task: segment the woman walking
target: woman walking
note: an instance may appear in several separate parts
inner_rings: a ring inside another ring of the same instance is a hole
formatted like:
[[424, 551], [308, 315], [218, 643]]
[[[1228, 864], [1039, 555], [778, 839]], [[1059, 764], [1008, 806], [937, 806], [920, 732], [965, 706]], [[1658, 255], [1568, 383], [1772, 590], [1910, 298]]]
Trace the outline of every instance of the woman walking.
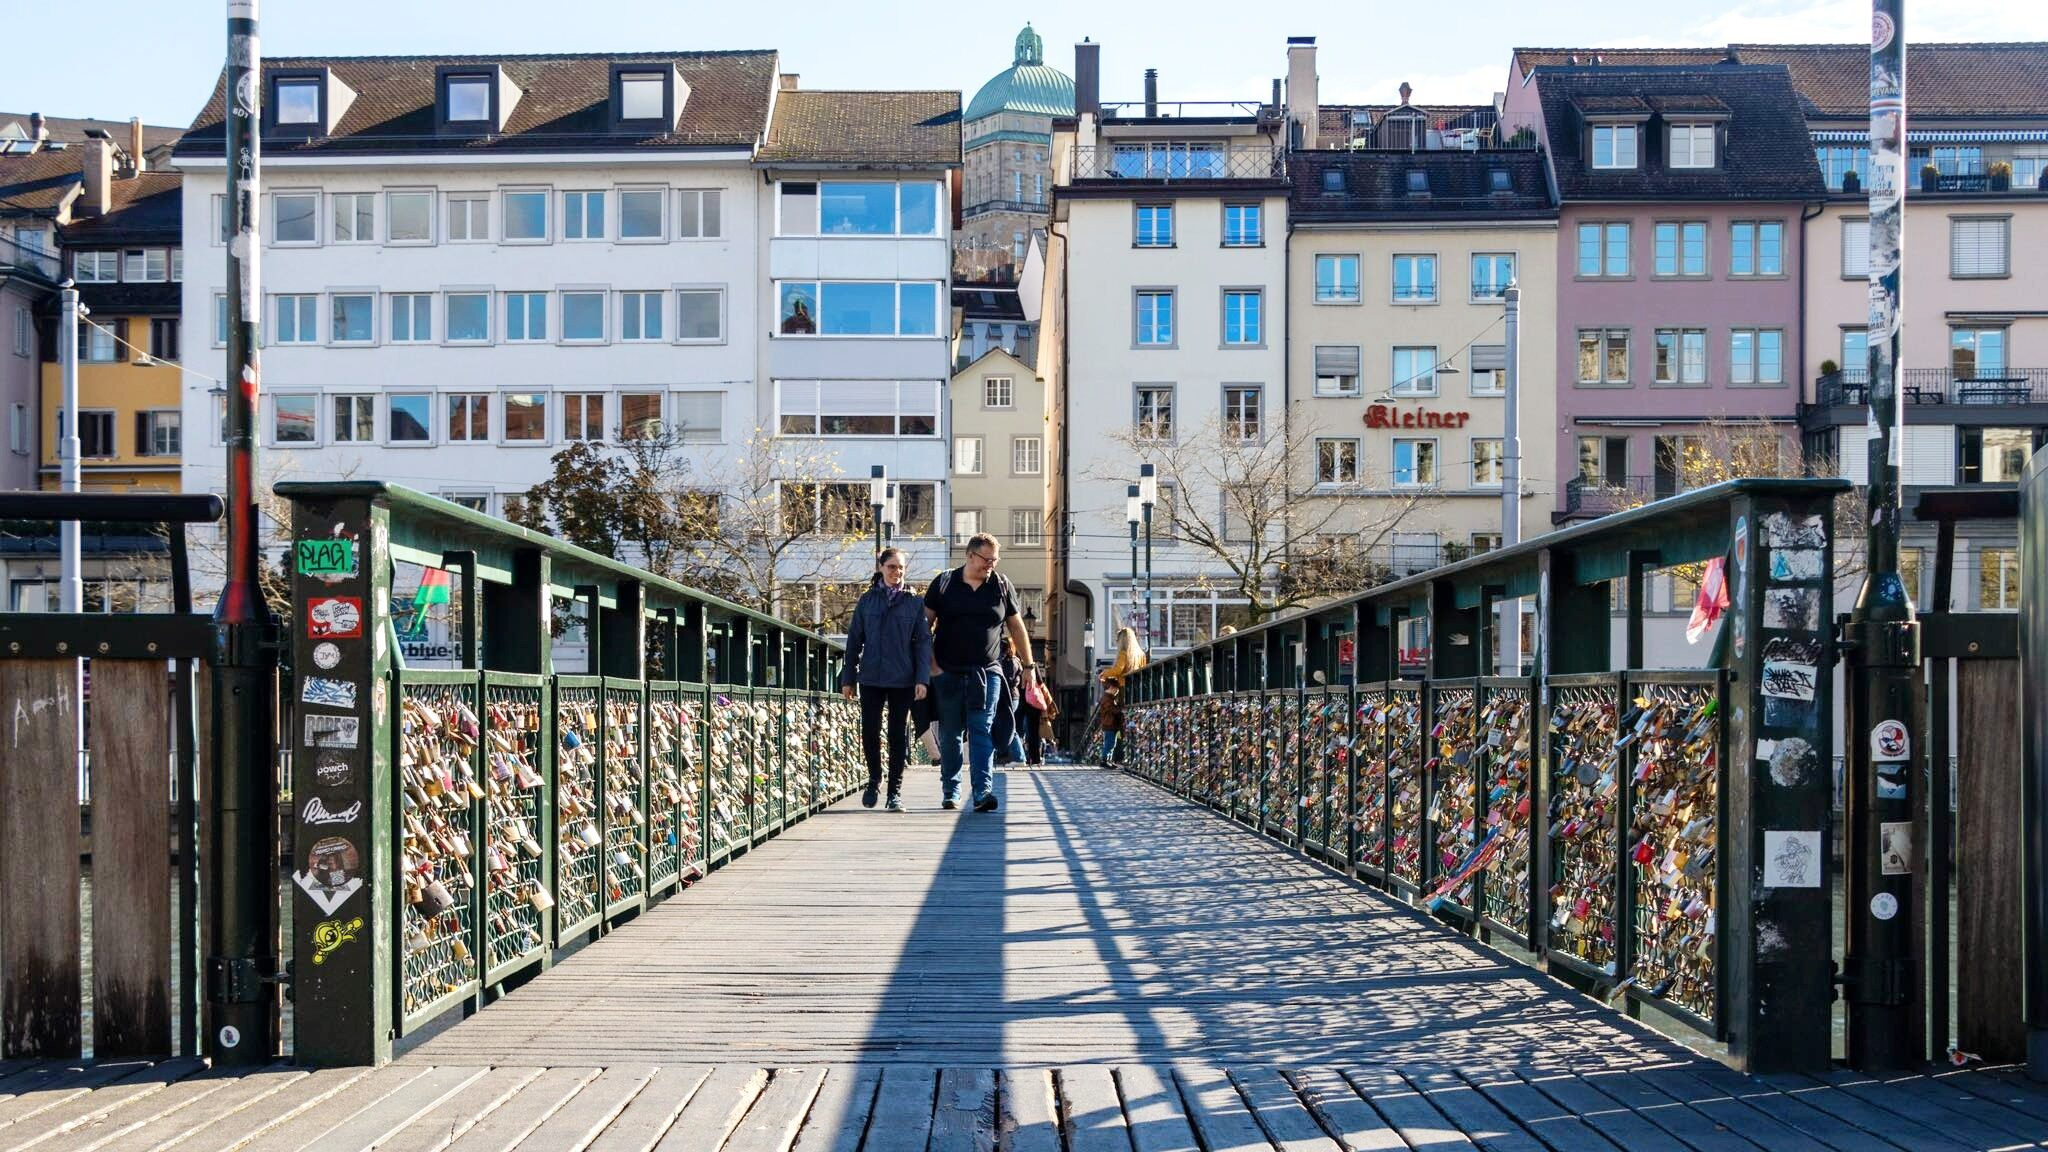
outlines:
[[1023, 690], [1022, 666], [1016, 658], [1014, 644], [1006, 634], [1002, 640], [999, 660], [1001, 682], [992, 733], [997, 764], [1010, 764], [1026, 760], [1026, 751], [1022, 724]]
[[932, 655], [931, 635], [921, 596], [911, 591], [905, 580], [907, 568], [902, 551], [892, 547], [880, 552], [871, 586], [858, 601], [848, 628], [840, 685], [844, 696], [861, 702], [863, 749], [868, 769], [868, 782], [862, 796], [863, 807], [873, 808], [877, 803], [883, 779], [881, 740], [885, 718], [888, 741], [887, 780], [887, 810], [903, 811], [900, 794], [908, 752], [907, 721], [913, 702], [927, 696]]
[[1116, 642], [1116, 654], [1112, 665], [1101, 674], [1103, 693], [1098, 710], [1098, 723], [1103, 739], [1102, 763], [1105, 767], [1111, 763], [1124, 724], [1123, 691], [1127, 678], [1146, 665], [1146, 657], [1134, 629], [1126, 627], [1119, 629]]

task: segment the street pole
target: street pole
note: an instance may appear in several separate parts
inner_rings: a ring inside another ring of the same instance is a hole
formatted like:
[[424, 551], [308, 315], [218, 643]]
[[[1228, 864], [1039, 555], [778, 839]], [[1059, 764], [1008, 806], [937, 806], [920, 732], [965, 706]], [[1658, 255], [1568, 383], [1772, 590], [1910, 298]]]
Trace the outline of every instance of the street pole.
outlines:
[[[1127, 485], [1127, 520], [1130, 532], [1132, 590], [1134, 604], [1137, 600], [1138, 582], [1138, 556], [1139, 532], [1142, 515], [1140, 485]], [[1146, 620], [1146, 632], [1150, 634], [1149, 619]], [[1147, 636], [1147, 648], [1149, 652], [1149, 636]], [[1144, 606], [1149, 612], [1149, 602]]]
[[271, 616], [261, 590], [254, 432], [260, 385], [259, 134], [262, 83], [256, 0], [228, 0], [226, 95], [227, 246], [228, 394], [226, 461], [227, 564], [215, 615], [212, 761], [209, 782], [214, 808], [206, 854], [213, 864], [209, 889], [212, 953], [208, 958], [205, 1032], [215, 1066], [249, 1066], [272, 1061], [277, 941], [277, 850], [274, 770], [275, 652], [264, 635]]
[[1898, 486], [1901, 395], [1897, 387], [1906, 154], [1903, 0], [1873, 0], [1873, 34], [1870, 66], [1869, 295], [1869, 394], [1866, 574], [1843, 639], [1847, 651], [1849, 779], [1846, 786], [1847, 1054], [1850, 1065], [1861, 1070], [1918, 1067], [1925, 1054], [1916, 1050], [1922, 997], [1914, 961], [1918, 856], [1915, 814], [1926, 798], [1916, 794], [1919, 757], [1946, 753], [1926, 746], [1919, 626], [1898, 569], [1901, 500]]
[[883, 546], [883, 514], [887, 493], [886, 471], [884, 464], [871, 465], [871, 475], [869, 485], [870, 501], [873, 513], [875, 541], [875, 552], [878, 562]]
[[1153, 646], [1154, 619], [1151, 614], [1153, 605], [1153, 535], [1152, 531], [1153, 511], [1157, 496], [1157, 481], [1155, 465], [1148, 463], [1140, 465], [1139, 495], [1143, 518], [1145, 551], [1144, 560], [1145, 581], [1144, 592], [1144, 618], [1146, 622], [1144, 652], [1149, 662]]
[[[67, 278], [60, 292], [61, 308], [59, 351], [62, 385], [62, 428], [59, 445], [61, 491], [75, 494], [81, 491], [81, 441], [78, 428], [79, 416], [78, 374], [80, 317], [88, 312], [80, 303], [79, 292]], [[61, 612], [78, 613], [82, 611], [82, 566], [80, 524], [74, 520], [61, 523], [60, 564]]]
[[[1517, 282], [1511, 280], [1504, 293], [1505, 358], [1504, 367], [1503, 481], [1501, 516], [1501, 540], [1503, 548], [1511, 548], [1520, 542], [1520, 485], [1521, 455], [1518, 388], [1519, 362], [1519, 314], [1520, 290]], [[1504, 599], [1500, 604], [1500, 675], [1519, 676], [1521, 671], [1520, 599]]]

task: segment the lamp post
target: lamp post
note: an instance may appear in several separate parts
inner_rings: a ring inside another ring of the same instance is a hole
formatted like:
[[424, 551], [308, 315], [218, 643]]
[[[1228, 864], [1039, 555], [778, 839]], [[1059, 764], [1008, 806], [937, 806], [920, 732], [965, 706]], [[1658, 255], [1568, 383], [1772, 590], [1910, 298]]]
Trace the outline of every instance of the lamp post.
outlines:
[[1144, 558], [1145, 582], [1144, 589], [1145, 651], [1148, 661], [1152, 652], [1153, 624], [1151, 613], [1153, 605], [1153, 582], [1152, 531], [1153, 511], [1157, 498], [1157, 480], [1155, 466], [1149, 463], [1141, 464], [1138, 491], [1143, 520], [1145, 553]]
[[1139, 484], [1129, 484], [1127, 489], [1126, 513], [1130, 533], [1132, 589], [1134, 602], [1137, 589], [1139, 532], [1143, 513]]
[[885, 497], [880, 513], [882, 540], [884, 546], [893, 543], [893, 535], [900, 521], [898, 485], [891, 481], [886, 487]]
[[871, 467], [871, 477], [869, 483], [869, 493], [873, 516], [875, 536], [875, 551], [878, 557], [883, 547], [883, 515], [888, 496], [889, 486], [886, 479], [886, 467], [881, 464], [876, 464]]
[[[1501, 546], [1510, 549], [1520, 541], [1520, 474], [1521, 454], [1518, 399], [1520, 287], [1512, 278], [1504, 292], [1505, 346], [1503, 376], [1503, 472], [1501, 518]], [[1521, 674], [1520, 599], [1508, 599], [1501, 604], [1499, 629], [1500, 675], [1513, 677]]]

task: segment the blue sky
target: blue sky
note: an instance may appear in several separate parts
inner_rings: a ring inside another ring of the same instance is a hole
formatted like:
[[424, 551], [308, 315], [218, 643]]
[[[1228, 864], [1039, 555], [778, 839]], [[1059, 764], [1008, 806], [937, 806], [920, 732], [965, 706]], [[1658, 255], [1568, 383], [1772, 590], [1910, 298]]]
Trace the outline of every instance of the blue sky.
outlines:
[[[1163, 99], [1259, 99], [1284, 71], [1284, 39], [1291, 34], [1318, 37], [1322, 96], [1329, 102], [1389, 102], [1404, 79], [1422, 102], [1481, 102], [1504, 83], [1514, 45], [1634, 46], [1742, 42], [1849, 42], [1867, 39], [1868, 0], [1703, 0], [1684, 14], [1638, 0], [1471, 0], [1447, 10], [1423, 4], [1197, 0], [1151, 5], [1089, 2], [947, 5], [881, 0], [860, 4], [799, 0], [706, 3], [687, 0], [264, 0], [264, 48], [269, 55], [342, 55], [675, 49], [776, 48], [809, 87], [974, 89], [1008, 63], [1012, 37], [1028, 17], [1047, 42], [1047, 62], [1071, 72], [1072, 44], [1086, 35], [1103, 44], [1104, 99], [1136, 99], [1144, 67], [1160, 68]], [[51, 3], [21, 3], [9, 14], [6, 60], [0, 67], [0, 110], [185, 124], [208, 93], [223, 56], [225, 3], [220, 0], [101, 0], [86, 11]], [[1906, 26], [1911, 40], [2048, 39], [2048, 5], [2035, 0], [1910, 0]]]

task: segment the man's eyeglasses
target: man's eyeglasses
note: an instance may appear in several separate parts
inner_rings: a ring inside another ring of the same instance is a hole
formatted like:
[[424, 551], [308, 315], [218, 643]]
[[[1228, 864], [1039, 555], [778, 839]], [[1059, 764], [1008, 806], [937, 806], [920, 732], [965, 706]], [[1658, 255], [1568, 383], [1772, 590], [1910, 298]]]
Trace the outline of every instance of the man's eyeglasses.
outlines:
[[996, 555], [991, 553], [970, 552], [966, 554], [972, 558], [979, 559], [991, 565], [997, 564]]

